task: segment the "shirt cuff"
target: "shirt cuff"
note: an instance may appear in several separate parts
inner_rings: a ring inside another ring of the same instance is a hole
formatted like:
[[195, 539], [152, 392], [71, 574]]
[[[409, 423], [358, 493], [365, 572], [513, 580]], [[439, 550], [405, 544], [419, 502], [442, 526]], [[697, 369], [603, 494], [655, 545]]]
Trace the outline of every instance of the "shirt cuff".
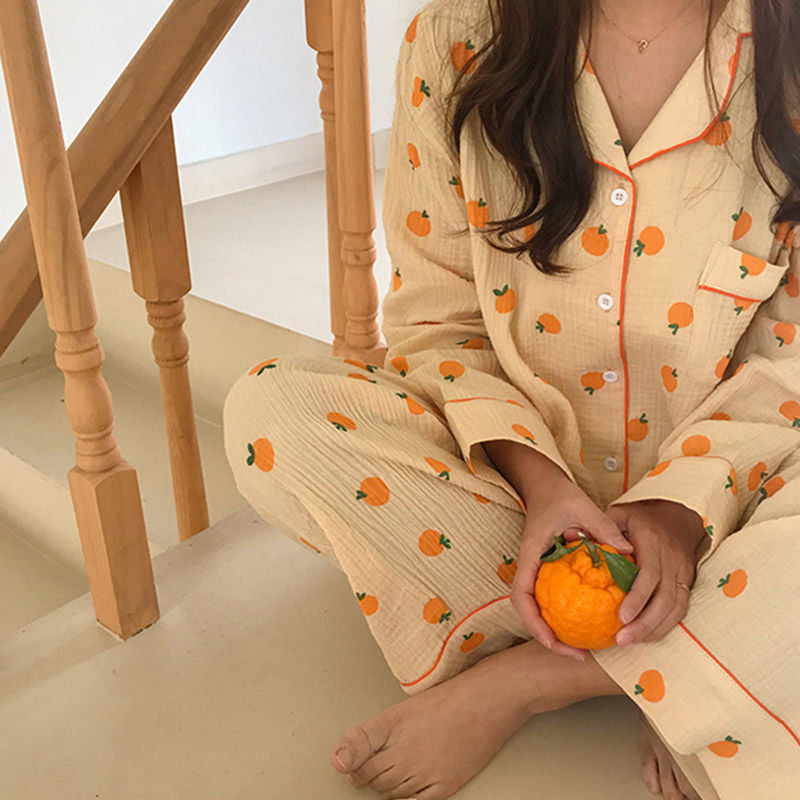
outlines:
[[515, 400], [479, 396], [445, 400], [444, 409], [448, 424], [455, 438], [469, 469], [477, 476], [503, 488], [517, 501], [523, 511], [527, 510], [524, 501], [513, 487], [492, 464], [491, 460], [482, 445], [484, 441], [507, 440], [519, 442], [540, 452], [561, 468], [573, 483], [577, 483], [573, 474], [560, 452], [552, 434], [538, 411], [524, 406]]
[[710, 544], [697, 563], [698, 568], [714, 552], [723, 540], [735, 530], [739, 519], [739, 508], [736, 496], [737, 488], [732, 476], [732, 464], [723, 458], [699, 456], [684, 456], [662, 461], [619, 497], [608, 504], [607, 508], [623, 503], [649, 499], [662, 499], [677, 502], [693, 510], [701, 516]]

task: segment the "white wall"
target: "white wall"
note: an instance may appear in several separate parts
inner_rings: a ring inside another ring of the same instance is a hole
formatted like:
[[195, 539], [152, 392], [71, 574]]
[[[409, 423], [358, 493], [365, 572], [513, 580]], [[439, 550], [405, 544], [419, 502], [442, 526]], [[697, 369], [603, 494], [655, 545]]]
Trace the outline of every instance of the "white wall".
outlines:
[[[315, 52], [306, 44], [303, 0], [251, 0], [174, 113], [174, 125], [179, 163], [185, 165], [230, 155], [322, 132]], [[66, 139], [69, 145], [166, 8], [170, 0], [38, 0]], [[366, 0], [372, 127], [375, 132], [391, 125], [394, 68], [404, 29], [425, 0]], [[23, 189], [4, 84], [0, 89], [0, 238], [25, 205]]]

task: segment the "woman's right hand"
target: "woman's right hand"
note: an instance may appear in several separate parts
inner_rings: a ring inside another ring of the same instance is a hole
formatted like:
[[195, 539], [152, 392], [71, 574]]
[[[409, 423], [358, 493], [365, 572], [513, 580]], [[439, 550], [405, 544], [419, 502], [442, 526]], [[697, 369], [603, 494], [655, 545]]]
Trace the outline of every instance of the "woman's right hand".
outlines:
[[543, 645], [555, 653], [582, 660], [588, 658], [588, 651], [570, 646], [560, 641], [542, 617], [534, 595], [534, 587], [542, 556], [553, 544], [554, 537], [563, 534], [566, 541], [578, 540], [580, 530], [592, 540], [615, 547], [620, 553], [633, 553], [633, 546], [623, 535], [614, 521], [592, 501], [584, 491], [565, 476], [538, 487], [536, 493], [525, 497], [526, 517], [515, 574], [511, 587], [510, 600], [520, 617], [526, 630]]

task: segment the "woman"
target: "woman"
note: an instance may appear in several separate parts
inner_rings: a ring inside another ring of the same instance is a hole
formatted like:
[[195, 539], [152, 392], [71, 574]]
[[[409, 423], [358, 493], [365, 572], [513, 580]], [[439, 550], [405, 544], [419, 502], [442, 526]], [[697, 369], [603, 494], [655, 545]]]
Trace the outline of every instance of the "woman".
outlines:
[[[368, 785], [383, 797], [440, 800], [451, 795], [489, 762], [510, 735], [533, 714], [599, 695], [625, 694], [642, 710], [641, 769], [646, 786], [666, 799], [791, 797], [800, 776], [800, 727], [797, 565], [800, 561], [800, 338], [800, 237], [793, 237], [800, 204], [788, 196], [800, 187], [797, 37], [800, 19], [797, 3], [757, 0], [570, 0], [431, 0], [414, 16], [401, 43], [382, 217], [392, 264], [392, 284], [383, 301], [383, 333], [389, 348], [383, 366], [338, 358], [269, 357], [240, 376], [225, 401], [225, 447], [240, 491], [266, 519], [295, 540], [328, 555], [344, 573], [389, 666], [410, 697], [343, 733], [331, 750], [331, 764], [357, 786]], [[574, 540], [580, 531], [635, 555], [641, 571], [621, 608], [617, 646], [589, 652], [563, 645], [542, 619], [532, 593], [540, 557], [560, 532]], [[767, 163], [751, 150], [760, 131], [767, 145]]]

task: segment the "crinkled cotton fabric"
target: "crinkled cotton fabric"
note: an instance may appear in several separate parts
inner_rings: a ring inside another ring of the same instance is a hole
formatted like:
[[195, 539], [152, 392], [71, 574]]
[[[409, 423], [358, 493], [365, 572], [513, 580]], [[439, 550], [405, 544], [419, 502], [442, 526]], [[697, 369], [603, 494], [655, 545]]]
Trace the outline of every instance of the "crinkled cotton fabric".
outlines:
[[[514, 174], [480, 131], [474, 111], [465, 120], [458, 154], [449, 139], [444, 100], [463, 62], [490, 35], [486, 0], [431, 0], [412, 19], [399, 44], [395, 105], [384, 185], [382, 220], [391, 262], [391, 282], [382, 304], [386, 359], [382, 365], [335, 357], [312, 358], [266, 355], [237, 380], [225, 401], [225, 449], [240, 491], [268, 521], [301, 544], [325, 554], [348, 576], [355, 601], [397, 679], [409, 695], [441, 682], [527, 634], [508, 598], [526, 512], [524, 501], [488, 458], [483, 442], [514, 440], [549, 457], [602, 508], [655, 497], [679, 502], [701, 515], [708, 539], [684, 620], [659, 641], [593, 651], [593, 656], [648, 717], [705, 800], [739, 800], [795, 796], [800, 778], [800, 635], [800, 339], [800, 246], [793, 223], [769, 224], [777, 200], [757, 170], [750, 143], [756, 117], [751, 0], [729, 0], [712, 31], [709, 54], [721, 110], [709, 109], [700, 52], [628, 155], [581, 41], [575, 67], [578, 108], [595, 165], [595, 188], [590, 210], [553, 257], [574, 270], [567, 277], [544, 275], [525, 258], [492, 249], [480, 234], [487, 221], [521, 211]], [[767, 154], [761, 162], [780, 197], [791, 184]], [[536, 235], [535, 223], [517, 232], [523, 240]]]

